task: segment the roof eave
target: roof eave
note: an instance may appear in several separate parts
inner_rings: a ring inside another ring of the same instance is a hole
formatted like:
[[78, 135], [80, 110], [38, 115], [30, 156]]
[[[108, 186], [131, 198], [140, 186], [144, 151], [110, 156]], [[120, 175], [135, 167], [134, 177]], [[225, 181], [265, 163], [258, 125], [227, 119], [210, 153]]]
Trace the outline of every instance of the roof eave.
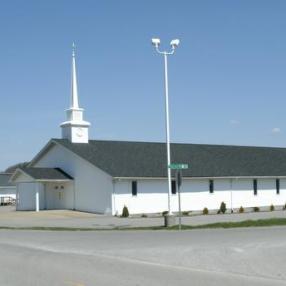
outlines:
[[[256, 175], [252, 176], [183, 176], [183, 179], [191, 180], [196, 179], [257, 179], [261, 178], [265, 179], [269, 179], [278, 178], [276, 179], [282, 178], [286, 178], [286, 175], [282, 176], [281, 175], [275, 176], [263, 176], [259, 175], [255, 176]], [[167, 179], [167, 175], [166, 177], [139, 177], [141, 176], [125, 177], [115, 176], [114, 175], [113, 180], [158, 180], [165, 180]], [[172, 176], [172, 178], [175, 178], [175, 176]]]
[[19, 168], [18, 167], [10, 178], [9, 181], [10, 183], [14, 183], [14, 179], [15, 179], [17, 174], [20, 173], [24, 174], [29, 177], [33, 180], [34, 180], [34, 178], [23, 170]]

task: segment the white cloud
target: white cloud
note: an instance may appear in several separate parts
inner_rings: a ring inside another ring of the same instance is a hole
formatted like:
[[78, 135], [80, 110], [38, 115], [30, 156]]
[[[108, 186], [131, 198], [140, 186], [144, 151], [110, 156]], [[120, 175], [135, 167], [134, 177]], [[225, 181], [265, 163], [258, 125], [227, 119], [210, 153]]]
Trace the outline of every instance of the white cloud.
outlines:
[[281, 133], [281, 129], [279, 127], [275, 127], [272, 129], [272, 133]]
[[231, 119], [229, 123], [232, 125], [236, 125], [240, 124], [240, 121], [233, 119], [232, 120]]

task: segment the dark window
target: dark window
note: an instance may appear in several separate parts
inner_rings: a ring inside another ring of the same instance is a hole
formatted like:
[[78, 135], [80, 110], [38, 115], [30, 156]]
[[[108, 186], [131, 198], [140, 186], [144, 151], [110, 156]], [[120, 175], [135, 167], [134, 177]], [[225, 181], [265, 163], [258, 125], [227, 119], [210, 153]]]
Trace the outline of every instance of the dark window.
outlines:
[[214, 193], [214, 184], [213, 180], [209, 180], [209, 191], [210, 193]]
[[176, 181], [174, 180], [172, 180], [172, 184], [171, 188], [172, 186], [171, 190], [173, 195], [175, 195], [177, 190], [176, 189]]
[[254, 195], [257, 195], [257, 179], [254, 179], [253, 182], [253, 189]]
[[132, 196], [137, 196], [137, 181], [132, 181]]
[[278, 179], [276, 179], [276, 194], [279, 195], [280, 193], [280, 180]]

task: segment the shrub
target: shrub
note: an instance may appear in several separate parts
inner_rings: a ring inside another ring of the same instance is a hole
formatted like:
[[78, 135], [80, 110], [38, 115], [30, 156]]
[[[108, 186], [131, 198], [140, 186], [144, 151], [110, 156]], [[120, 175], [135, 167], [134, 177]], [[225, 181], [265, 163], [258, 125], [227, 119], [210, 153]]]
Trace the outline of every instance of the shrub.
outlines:
[[143, 213], [141, 216], [143, 218], [147, 218], [147, 215]]
[[203, 214], [206, 215], [209, 213], [208, 207], [207, 209], [206, 206], [203, 210]]
[[271, 204], [269, 209], [271, 210], [269, 211], [274, 211], [275, 209], [274, 205], [272, 204]]
[[226, 203], [222, 202], [221, 201], [220, 210], [219, 208], [220, 213], [223, 213], [223, 215], [226, 211]]
[[260, 210], [260, 208], [258, 207], [254, 207], [253, 210], [255, 212], [259, 212]]
[[286, 202], [284, 206], [283, 205], [283, 210], [286, 210]]
[[184, 216], [188, 216], [189, 215], [189, 211], [183, 211], [182, 214]]
[[129, 211], [127, 207], [125, 206], [124, 205], [122, 212], [122, 217], [129, 217]]
[[244, 213], [244, 208], [241, 206], [239, 209], [239, 213]]

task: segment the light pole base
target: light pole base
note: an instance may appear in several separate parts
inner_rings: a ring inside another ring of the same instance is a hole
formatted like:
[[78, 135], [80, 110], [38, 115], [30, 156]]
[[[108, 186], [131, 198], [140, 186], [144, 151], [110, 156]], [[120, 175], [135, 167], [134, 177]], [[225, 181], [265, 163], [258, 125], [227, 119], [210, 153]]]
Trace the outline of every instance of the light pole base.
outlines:
[[176, 217], [174, 215], [166, 214], [164, 217], [164, 226], [167, 227], [173, 226], [176, 225]]

